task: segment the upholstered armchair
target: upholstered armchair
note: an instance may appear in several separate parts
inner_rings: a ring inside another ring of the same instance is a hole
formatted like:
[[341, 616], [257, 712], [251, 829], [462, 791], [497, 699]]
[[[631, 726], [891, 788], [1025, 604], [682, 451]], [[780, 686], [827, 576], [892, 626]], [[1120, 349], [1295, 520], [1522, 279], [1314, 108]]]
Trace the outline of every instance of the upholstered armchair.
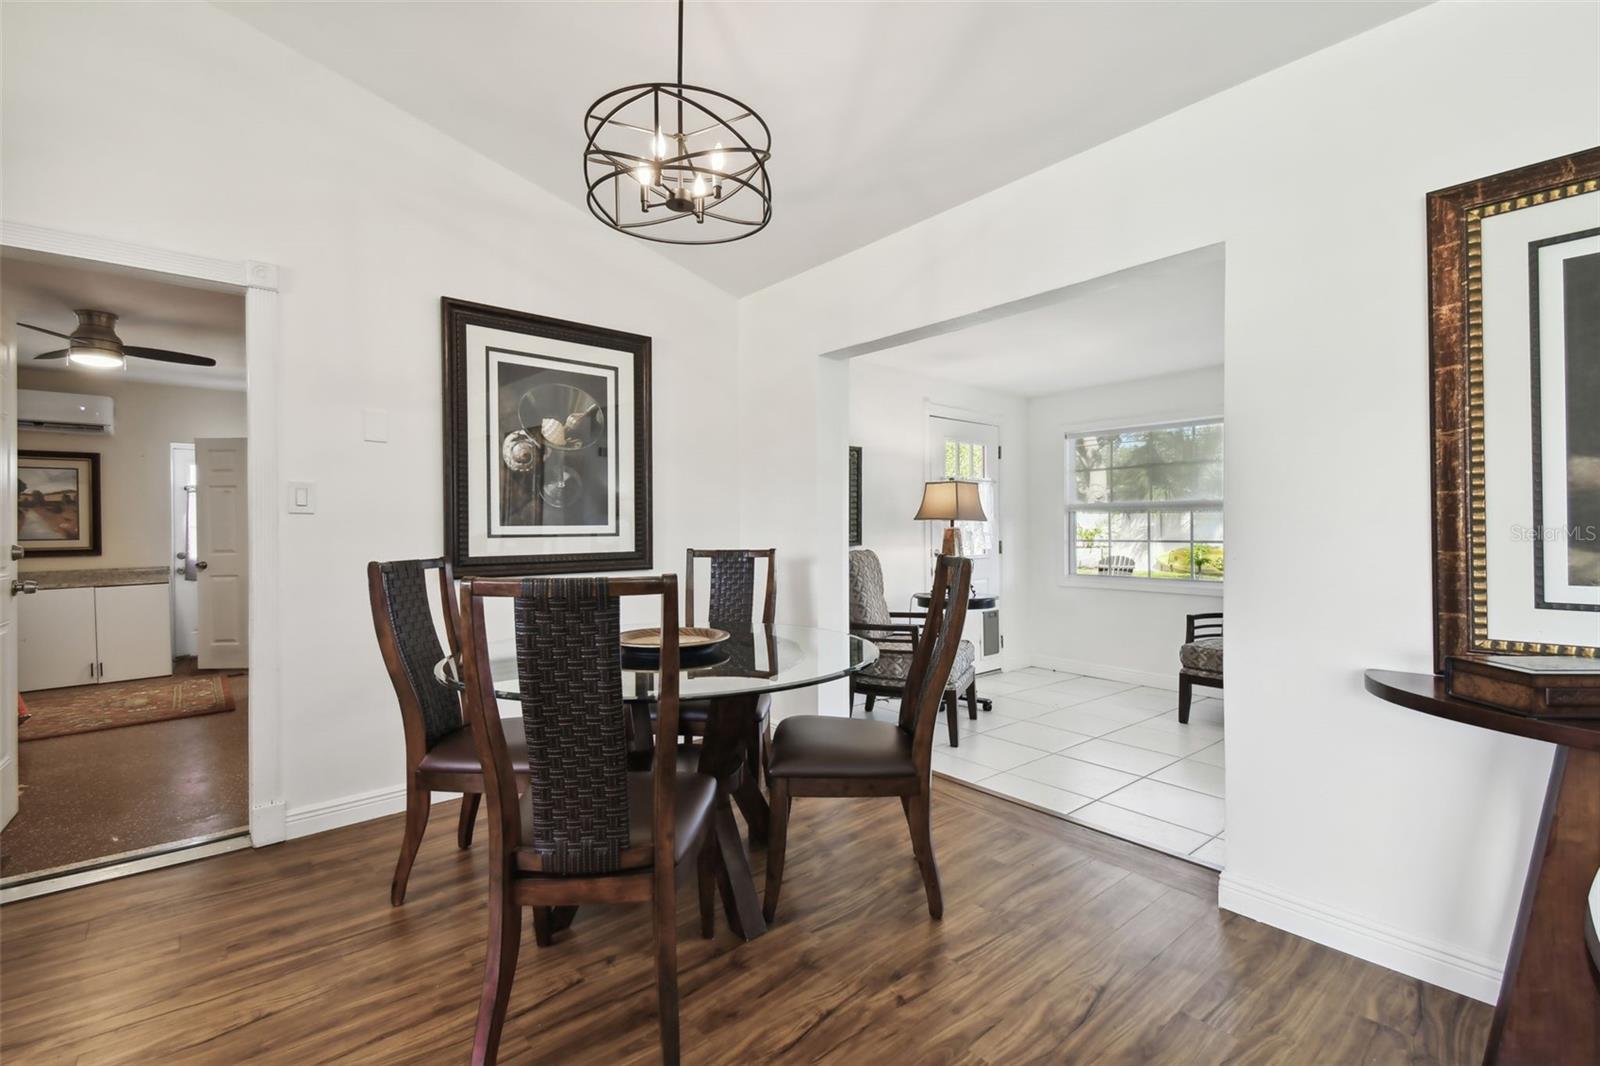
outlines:
[[1219, 612], [1207, 612], [1187, 615], [1185, 641], [1180, 648], [1179, 699], [1179, 723], [1187, 724], [1190, 714], [1193, 685], [1223, 688], [1223, 614]]
[[[852, 549], [849, 564], [849, 596], [851, 633], [876, 644], [881, 654], [876, 663], [851, 676], [851, 708], [857, 692], [865, 696], [865, 711], [871, 713], [877, 696], [899, 697], [904, 687], [926, 612], [891, 612], [886, 602], [881, 564], [875, 552], [868, 549]], [[966, 696], [970, 717], [976, 718], [980, 701], [976, 689], [975, 649], [970, 641], [960, 641], [943, 698], [951, 747], [958, 746], [957, 710], [959, 697]]]

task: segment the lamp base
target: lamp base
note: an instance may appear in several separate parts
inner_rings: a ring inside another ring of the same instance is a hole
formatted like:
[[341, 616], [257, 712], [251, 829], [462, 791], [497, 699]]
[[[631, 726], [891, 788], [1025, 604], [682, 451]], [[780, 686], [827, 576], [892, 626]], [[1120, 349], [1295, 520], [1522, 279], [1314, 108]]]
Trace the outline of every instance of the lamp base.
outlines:
[[944, 530], [941, 554], [945, 556], [960, 556], [963, 549], [961, 531], [952, 525]]

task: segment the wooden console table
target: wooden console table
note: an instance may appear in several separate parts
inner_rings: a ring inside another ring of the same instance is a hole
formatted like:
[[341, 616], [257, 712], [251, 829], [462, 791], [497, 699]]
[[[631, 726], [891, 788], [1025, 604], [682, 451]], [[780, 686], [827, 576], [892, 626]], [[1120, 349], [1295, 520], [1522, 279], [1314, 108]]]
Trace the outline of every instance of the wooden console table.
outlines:
[[1600, 1064], [1600, 978], [1586, 942], [1590, 887], [1600, 866], [1600, 722], [1535, 718], [1448, 696], [1442, 677], [1373, 669], [1365, 673], [1365, 689], [1384, 700], [1422, 712], [1487, 729], [1554, 743], [1557, 747], [1484, 1061], [1487, 1066], [1548, 1066]]

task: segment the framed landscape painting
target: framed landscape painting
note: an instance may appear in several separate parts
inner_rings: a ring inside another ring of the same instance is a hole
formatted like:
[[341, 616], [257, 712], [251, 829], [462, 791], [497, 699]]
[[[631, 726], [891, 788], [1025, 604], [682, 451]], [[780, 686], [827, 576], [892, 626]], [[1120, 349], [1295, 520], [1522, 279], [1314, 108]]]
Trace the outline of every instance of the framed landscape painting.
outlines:
[[530, 575], [648, 568], [651, 564], [650, 428], [650, 338], [446, 298], [442, 306], [444, 337], [445, 513], [447, 555], [462, 575]]
[[1428, 198], [1433, 421], [1436, 669], [1452, 656], [1507, 652], [1594, 657], [1600, 652], [1600, 147], [1431, 193]]
[[30, 557], [62, 555], [99, 555], [101, 550], [99, 455], [88, 453], [18, 450], [18, 542]]

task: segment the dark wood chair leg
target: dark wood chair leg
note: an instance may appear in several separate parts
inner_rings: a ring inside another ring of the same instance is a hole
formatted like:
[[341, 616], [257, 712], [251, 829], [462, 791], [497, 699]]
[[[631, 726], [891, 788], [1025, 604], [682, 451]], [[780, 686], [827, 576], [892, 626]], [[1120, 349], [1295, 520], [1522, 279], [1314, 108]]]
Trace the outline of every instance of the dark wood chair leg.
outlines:
[[1179, 681], [1179, 698], [1178, 715], [1180, 724], [1187, 724], [1189, 720], [1192, 695], [1192, 681], [1180, 674]]
[[969, 719], [976, 720], [978, 717], [978, 700], [976, 692], [976, 684], [975, 679], [969, 686], [966, 692], [966, 697], [968, 704]]
[[875, 693], [870, 692], [863, 693], [865, 697], [864, 710], [865, 713], [871, 713], [876, 699]]
[[459, 848], [463, 850], [470, 849], [473, 835], [475, 822], [481, 799], [481, 793], [465, 793], [463, 797], [459, 813], [458, 830], [457, 839]]
[[680, 1055], [676, 944], [675, 871], [668, 865], [658, 865], [654, 871], [653, 912], [656, 946], [656, 960], [659, 1026], [663, 1066], [677, 1066]]
[[909, 798], [908, 810], [913, 847], [924, 882], [929, 913], [932, 918], [941, 920], [943, 911], [942, 892], [931, 837], [931, 797], [924, 794]]
[[537, 906], [532, 908], [533, 916], [533, 925], [536, 945], [542, 948], [551, 946], [553, 942], [553, 931], [552, 908], [545, 906]]
[[410, 871], [423, 838], [428, 821], [431, 803], [431, 791], [412, 786], [408, 789], [405, 828], [399, 856], [391, 885], [391, 906], [400, 906], [404, 900]]
[[718, 885], [720, 852], [709, 831], [702, 841], [697, 859], [698, 902], [702, 938], [711, 939], [715, 936], [715, 906]]
[[502, 882], [491, 885], [490, 902], [490, 921], [485, 973], [471, 1060], [474, 1066], [492, 1066], [497, 1060], [498, 1047], [516, 968], [521, 936], [521, 908], [511, 897], [509, 886]]
[[958, 695], [954, 690], [947, 690], [943, 699], [944, 708], [948, 721], [948, 730], [950, 746], [954, 748], [959, 746], [958, 727], [959, 708]]
[[763, 907], [763, 915], [767, 923], [773, 922], [780, 894], [786, 853], [787, 828], [791, 809], [792, 799], [787, 780], [779, 777], [771, 783], [771, 813], [767, 854], [766, 883]]

